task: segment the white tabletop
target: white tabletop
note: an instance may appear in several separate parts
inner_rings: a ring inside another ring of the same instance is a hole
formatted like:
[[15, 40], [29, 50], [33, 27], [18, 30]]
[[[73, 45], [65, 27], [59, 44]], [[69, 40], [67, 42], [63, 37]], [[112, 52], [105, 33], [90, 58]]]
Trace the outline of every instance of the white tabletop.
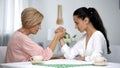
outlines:
[[[96, 66], [92, 65], [92, 62], [88, 62], [75, 60], [61, 59], [52, 59], [54, 60], [45, 61], [41, 62], [44, 64], [49, 64], [47, 65], [53, 64], [51, 65], [56, 64], [69, 64], [67, 65], [72, 64], [78, 64], [82, 66], [74, 66], [76, 67], [72, 66], [74, 67], [68, 67], [71, 68], [97, 68], [95, 67], [100, 68], [120, 68], [120, 64], [118, 63], [107, 62], [107, 65], [105, 66]], [[52, 66], [38, 65], [34, 65], [30, 62], [18, 62], [14, 63], [6, 63], [0, 64], [0, 68], [57, 68]], [[64, 66], [64, 68], [65, 68], [65, 67]]]

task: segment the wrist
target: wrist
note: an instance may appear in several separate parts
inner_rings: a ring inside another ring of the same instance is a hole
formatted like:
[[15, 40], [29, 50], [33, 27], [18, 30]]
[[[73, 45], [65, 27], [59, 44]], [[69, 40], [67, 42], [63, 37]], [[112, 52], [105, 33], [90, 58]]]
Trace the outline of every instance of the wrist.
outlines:
[[54, 39], [59, 40], [59, 36], [56, 34], [55, 33]]

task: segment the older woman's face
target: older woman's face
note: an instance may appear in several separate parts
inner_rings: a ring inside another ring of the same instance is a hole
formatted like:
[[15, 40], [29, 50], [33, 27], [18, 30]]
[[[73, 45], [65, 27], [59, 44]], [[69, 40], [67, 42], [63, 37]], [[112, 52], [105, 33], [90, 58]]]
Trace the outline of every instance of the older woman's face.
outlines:
[[31, 34], [36, 34], [39, 30], [40, 28], [41, 30], [41, 23], [40, 23], [35, 26], [29, 29]]

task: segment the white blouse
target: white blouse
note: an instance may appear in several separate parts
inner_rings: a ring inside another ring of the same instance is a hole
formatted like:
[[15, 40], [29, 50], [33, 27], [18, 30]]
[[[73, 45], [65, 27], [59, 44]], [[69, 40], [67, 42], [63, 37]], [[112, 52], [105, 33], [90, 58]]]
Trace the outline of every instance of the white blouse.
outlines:
[[72, 48], [68, 47], [67, 44], [63, 45], [63, 47], [61, 49], [62, 53], [64, 54], [65, 58], [70, 59], [74, 59], [77, 55], [84, 56], [85, 56], [85, 60], [88, 61], [93, 61], [95, 57], [102, 56], [107, 52], [107, 48], [105, 47], [107, 47], [105, 38], [103, 34], [99, 31], [97, 31], [93, 33], [89, 40], [87, 44], [87, 49], [86, 46], [86, 34], [83, 35], [83, 37], [81, 37], [79, 41], [74, 45], [73, 46]]

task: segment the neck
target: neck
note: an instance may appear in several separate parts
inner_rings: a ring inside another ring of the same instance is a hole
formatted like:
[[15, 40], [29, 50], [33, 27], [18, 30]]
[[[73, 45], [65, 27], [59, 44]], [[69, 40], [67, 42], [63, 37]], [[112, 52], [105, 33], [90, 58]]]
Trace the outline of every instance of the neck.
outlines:
[[31, 34], [30, 33], [29, 29], [23, 28], [19, 28], [21, 29], [17, 30], [26, 35], [27, 35]]
[[96, 31], [96, 30], [91, 23], [90, 23], [86, 30], [88, 38], [89, 37]]

